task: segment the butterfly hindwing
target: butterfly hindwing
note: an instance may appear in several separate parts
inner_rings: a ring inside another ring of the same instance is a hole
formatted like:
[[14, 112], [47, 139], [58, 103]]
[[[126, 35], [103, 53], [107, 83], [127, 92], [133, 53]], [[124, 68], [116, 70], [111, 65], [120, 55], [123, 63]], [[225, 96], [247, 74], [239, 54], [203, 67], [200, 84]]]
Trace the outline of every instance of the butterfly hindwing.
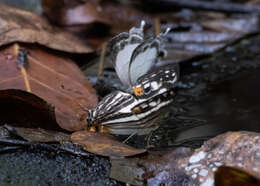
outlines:
[[120, 34], [116, 36], [110, 40], [108, 48], [111, 54], [110, 57], [113, 64], [115, 68], [117, 74], [122, 83], [128, 86], [130, 86], [130, 80], [129, 80], [127, 75], [125, 74], [128, 74], [128, 70], [131, 57], [136, 47], [140, 45], [143, 41], [144, 33], [143, 35], [144, 22], [142, 22], [140, 28], [137, 28], [133, 27], [128, 33], [126, 32]]
[[129, 69], [128, 76], [132, 86], [133, 85], [135, 84], [138, 78], [146, 74], [155, 64], [157, 60], [160, 53], [165, 51], [164, 50], [164, 44], [163, 39], [164, 41], [164, 36], [167, 34], [168, 30], [166, 32], [158, 35], [157, 37], [148, 39], [143, 42], [134, 49], [129, 65]]
[[167, 85], [169, 88], [173, 88], [177, 86], [177, 84], [179, 77], [179, 68], [178, 64], [173, 64], [175, 65], [169, 65], [158, 67], [155, 68], [151, 70], [146, 74], [142, 76], [137, 80], [136, 84], [143, 84], [146, 82], [157, 82], [158, 84]]
[[138, 78], [147, 73], [155, 63], [158, 56], [159, 44], [156, 42], [149, 40], [148, 40], [137, 46], [133, 52], [133, 54], [131, 57], [130, 63], [129, 66], [128, 77], [130, 81], [131, 85], [135, 84]]

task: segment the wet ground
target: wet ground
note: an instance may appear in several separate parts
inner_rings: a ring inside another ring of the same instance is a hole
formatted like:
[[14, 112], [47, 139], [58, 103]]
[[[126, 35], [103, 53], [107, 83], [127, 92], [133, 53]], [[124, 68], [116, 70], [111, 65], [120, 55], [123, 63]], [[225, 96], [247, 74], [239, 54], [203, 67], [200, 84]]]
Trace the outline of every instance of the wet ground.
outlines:
[[[227, 131], [241, 130], [260, 131], [259, 116], [260, 118], [260, 106], [258, 96], [260, 92], [258, 84], [260, 59], [260, 36], [255, 36], [245, 39], [233, 46], [229, 46], [211, 57], [188, 62], [181, 64], [181, 79], [177, 93], [176, 101], [165, 114], [161, 122], [161, 126], [158, 130], [154, 132], [151, 143], [157, 147], [162, 147], [180, 145], [196, 147], [200, 145], [202, 141], [208, 138]], [[118, 185], [119, 183], [114, 180], [108, 178], [110, 166], [108, 159], [90, 154], [87, 156], [82, 157], [59, 151], [50, 151], [33, 147], [29, 147], [0, 154], [0, 185], [104, 185]], [[145, 144], [143, 139], [134, 139], [130, 140], [130, 144], [136, 145]], [[105, 91], [105, 95], [111, 90], [108, 85]]]
[[109, 178], [109, 171], [110, 167], [109, 160], [105, 158], [100, 157], [90, 154], [87, 156], [82, 157], [59, 151], [51, 151], [44, 149], [36, 147], [28, 147], [30, 148], [25, 148], [11, 152], [2, 154], [0, 156], [0, 185], [11, 186], [17, 185], [22, 186], [33, 186], [37, 185], [44, 186], [48, 186], [52, 185], [59, 186], [73, 186], [77, 185], [84, 186], [96, 185], [105, 186], [119, 185], [121, 184]]
[[[259, 44], [260, 40], [260, 36], [256, 36], [251, 38], [245, 39], [233, 46], [228, 47], [214, 55], [213, 57], [196, 62], [193, 61], [183, 64], [182, 70], [183, 74], [181, 78], [178, 94], [176, 101], [171, 110], [169, 115], [174, 117], [166, 122], [158, 131], [156, 135], [160, 138], [160, 142], [153, 140], [159, 146], [163, 146], [179, 144], [183, 143], [187, 146], [195, 146], [201, 144], [202, 141], [208, 138], [227, 131], [236, 131], [241, 130], [256, 131], [260, 131], [259, 117], [260, 109], [258, 96], [260, 92], [258, 85], [260, 76], [259, 74], [260, 50]], [[176, 127], [176, 122], [179, 129], [180, 133], [170, 129]], [[185, 130], [181, 130], [183, 123], [188, 127], [183, 126]], [[190, 125], [192, 128], [187, 130]], [[194, 125], [198, 127], [193, 128]]]

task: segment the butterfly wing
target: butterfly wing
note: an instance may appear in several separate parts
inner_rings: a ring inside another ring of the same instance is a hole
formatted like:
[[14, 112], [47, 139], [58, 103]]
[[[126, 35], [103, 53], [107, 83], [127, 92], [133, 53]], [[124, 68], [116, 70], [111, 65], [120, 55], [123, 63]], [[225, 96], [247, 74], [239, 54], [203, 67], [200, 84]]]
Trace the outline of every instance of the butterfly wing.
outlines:
[[127, 75], [125, 74], [128, 74], [129, 65], [131, 57], [135, 48], [143, 42], [143, 39], [144, 35], [143, 30], [145, 23], [146, 22], [142, 21], [141, 24], [140, 28], [133, 27], [128, 33], [126, 32], [120, 34], [110, 40], [108, 48], [111, 53], [111, 60], [115, 68], [117, 74], [119, 78], [124, 85], [130, 86], [130, 81]]
[[157, 67], [151, 70], [146, 74], [138, 78], [133, 88], [134, 95], [141, 99], [146, 99], [151, 97], [155, 95], [162, 94], [165, 92], [171, 92], [177, 85], [179, 78], [179, 68], [178, 64], [173, 64], [175, 65], [170, 64], [172, 65], [169, 65]]
[[128, 78], [130, 80], [130, 84], [133, 85], [135, 84], [138, 78], [146, 74], [155, 64], [157, 60], [160, 53], [165, 51], [164, 50], [164, 36], [169, 32], [168, 28], [165, 33], [160, 33], [157, 37], [148, 39], [136, 47], [133, 52], [129, 65]]

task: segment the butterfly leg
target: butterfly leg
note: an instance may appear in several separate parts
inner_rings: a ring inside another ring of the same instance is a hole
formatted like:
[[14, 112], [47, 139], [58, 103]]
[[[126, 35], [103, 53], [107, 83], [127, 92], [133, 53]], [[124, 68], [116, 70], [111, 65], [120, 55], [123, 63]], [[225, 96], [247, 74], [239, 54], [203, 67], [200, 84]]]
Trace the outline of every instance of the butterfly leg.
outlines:
[[134, 132], [126, 138], [122, 143], [125, 143], [135, 135], [138, 133], [136, 132]]
[[152, 135], [154, 130], [150, 131], [150, 132], [146, 137], [145, 139], [147, 143], [146, 145], [146, 149], [153, 148], [154, 148], [154, 145], [151, 145], [150, 142]]
[[154, 145], [151, 145], [150, 142], [153, 132], [159, 127], [158, 122], [158, 121], [160, 117], [156, 117], [156, 118], [152, 120], [150, 125], [149, 127], [153, 126], [152, 127], [150, 131], [146, 137], [145, 139], [147, 143], [146, 146], [147, 150], [149, 148], [154, 148]]

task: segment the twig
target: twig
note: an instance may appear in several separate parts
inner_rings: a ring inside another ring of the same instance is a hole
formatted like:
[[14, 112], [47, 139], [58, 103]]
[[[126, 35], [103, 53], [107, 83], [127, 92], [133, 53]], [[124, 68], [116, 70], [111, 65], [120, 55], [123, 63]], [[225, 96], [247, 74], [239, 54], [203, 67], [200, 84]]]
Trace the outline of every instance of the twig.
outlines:
[[155, 19], [154, 17], [154, 24], [155, 34], [156, 36], [160, 34], [161, 31], [160, 18], [156, 17]]
[[[27, 55], [26, 57], [27, 53], [22, 54], [25, 56], [22, 59], [22, 61], [19, 56], [21, 51], [20, 52], [20, 47], [16, 42], [14, 45], [14, 53], [17, 59], [18, 66], [20, 67], [21, 72], [22, 76], [24, 79], [25, 85], [27, 92], [31, 92], [31, 89], [28, 76], [25, 66], [27, 62]], [[24, 61], [25, 59], [26, 61]]]
[[101, 54], [100, 59], [98, 70], [98, 77], [99, 77], [103, 74], [104, 68], [105, 57], [107, 45], [106, 41], [102, 46]]
[[161, 6], [161, 7], [170, 8], [176, 9], [176, 7], [183, 8], [187, 8], [199, 10], [214, 11], [218, 12], [235, 13], [250, 13], [260, 15], [260, 6], [256, 5], [244, 5], [236, 3], [231, 3], [215, 2], [211, 2], [192, 0], [156, 0], [158, 1], [150, 0], [146, 0], [147, 3], [155, 4]]
[[137, 132], [135, 132], [133, 133], [125, 139], [122, 143], [125, 143], [131, 138], [137, 134]]

